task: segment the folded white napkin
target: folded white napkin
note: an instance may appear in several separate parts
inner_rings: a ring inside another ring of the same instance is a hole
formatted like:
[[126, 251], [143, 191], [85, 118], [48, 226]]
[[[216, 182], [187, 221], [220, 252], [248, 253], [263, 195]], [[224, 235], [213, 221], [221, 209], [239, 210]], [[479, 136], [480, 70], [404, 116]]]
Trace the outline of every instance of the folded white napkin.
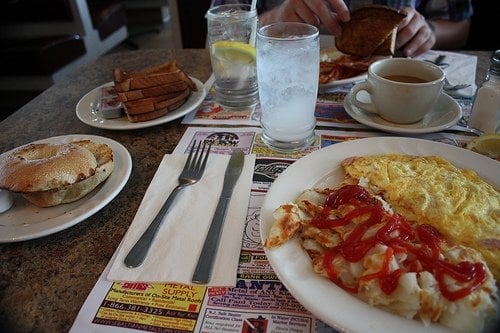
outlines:
[[[225, 172], [230, 156], [211, 153], [205, 171], [200, 181], [183, 189], [177, 196], [172, 206], [166, 215], [146, 258], [142, 265], [136, 268], [127, 268], [123, 261], [128, 252], [150, 223], [171, 191], [177, 184], [177, 179], [188, 156], [179, 154], [165, 155], [146, 192], [134, 219], [120, 245], [118, 252], [107, 276], [108, 281], [170, 282], [191, 284], [191, 279], [215, 210], [222, 188]], [[236, 185], [229, 205], [211, 280], [209, 286], [235, 286], [243, 233], [249, 202], [255, 159], [255, 155], [246, 155], [244, 167]]]
[[469, 88], [462, 89], [458, 91], [461, 95], [472, 96], [474, 95], [477, 87], [475, 83], [477, 63], [477, 58], [476, 56], [452, 52], [446, 51], [438, 51], [430, 50], [416, 57], [418, 59], [434, 61], [439, 55], [443, 55], [446, 57], [443, 62], [450, 65], [444, 69], [447, 78], [451, 84], [471, 84]]

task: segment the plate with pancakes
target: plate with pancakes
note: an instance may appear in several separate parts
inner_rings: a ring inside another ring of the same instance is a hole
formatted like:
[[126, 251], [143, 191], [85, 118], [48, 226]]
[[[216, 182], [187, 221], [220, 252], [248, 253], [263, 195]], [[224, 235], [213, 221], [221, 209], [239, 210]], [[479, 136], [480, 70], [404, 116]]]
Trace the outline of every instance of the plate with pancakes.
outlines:
[[193, 77], [189, 77], [196, 86], [196, 90], [191, 91], [190, 95], [181, 105], [161, 116], [150, 120], [138, 121], [131, 122], [124, 111], [121, 116], [114, 118], [104, 118], [99, 109], [99, 101], [102, 88], [114, 86], [114, 81], [108, 82], [100, 86], [95, 88], [83, 96], [77, 104], [76, 109], [77, 116], [81, 121], [90, 126], [100, 128], [114, 130], [126, 130], [150, 127], [166, 123], [182, 117], [199, 107], [203, 101], [206, 95], [206, 90], [202, 82]]
[[[458, 169], [466, 183], [455, 184], [457, 189], [449, 195], [449, 172], [438, 167], [428, 166], [425, 171], [429, 173], [423, 176], [427, 181], [418, 186], [409, 183], [407, 189], [402, 186], [394, 186], [393, 191], [404, 189], [412, 193], [417, 193], [420, 188], [435, 191], [431, 198], [438, 198], [445, 203], [442, 207], [447, 207], [446, 202], [453, 203], [454, 198], [459, 198], [465, 185], [475, 189], [479, 201], [471, 202], [472, 207], [471, 211], [480, 214], [487, 209], [478, 209], [491, 202], [491, 193], [478, 192], [485, 187], [496, 193], [495, 197], [498, 203], [500, 183], [500, 163], [470, 151], [451, 145], [427, 140], [401, 137], [378, 137], [353, 140], [334, 144], [314, 152], [298, 160], [290, 166], [274, 181], [263, 202], [260, 217], [261, 239], [264, 244], [272, 237], [277, 208], [284, 204], [292, 203], [308, 189], [319, 188], [335, 188], [345, 181], [347, 173], [345, 166], [356, 158], [367, 159], [366, 168], [375, 170], [371, 176], [366, 176], [367, 182], [371, 181], [371, 177], [394, 176], [386, 171], [380, 166], [387, 161], [387, 157], [376, 163], [369, 159], [375, 156], [382, 156], [396, 154], [402, 157], [424, 157], [435, 156], [438, 165], [443, 158]], [[341, 331], [358, 332], [404, 332], [408, 333], [427, 332], [457, 332], [444, 324], [429, 323], [425, 324], [417, 319], [410, 319], [369, 304], [313, 270], [310, 257], [299, 237], [297, 236], [275, 248], [264, 248], [269, 261], [279, 279], [296, 299], [308, 310], [323, 322]], [[497, 235], [489, 229], [471, 229], [472, 223], [465, 221], [459, 225], [454, 226], [448, 225], [439, 230], [453, 236], [459, 230], [466, 232], [461, 240], [483, 239], [471, 247], [479, 245], [489, 246], [484, 240], [491, 237], [493, 242]], [[468, 321], [474, 312], [471, 308], [462, 309], [455, 312], [452, 322], [465, 328], [468, 324], [460, 322], [462, 316]], [[486, 263], [496, 277], [500, 271], [496, 257], [489, 256]], [[387, 192], [383, 197], [394, 208], [397, 203]], [[423, 197], [412, 196], [408, 201], [417, 205]], [[466, 179], [477, 179], [473, 174], [479, 176], [485, 184], [479, 187], [478, 182]], [[436, 228], [442, 228], [438, 223], [449, 220], [437, 218]], [[399, 167], [403, 174], [413, 167]], [[398, 179], [386, 184], [397, 184]], [[380, 182], [379, 189], [384, 190]], [[488, 258], [486, 249], [484, 258]], [[403, 158], [399, 161], [407, 161]]]
[[[16, 171], [12, 172], [14, 180], [12, 184], [8, 180], [4, 181], [12, 188], [13, 205], [6, 211], [0, 214], [0, 243], [6, 243], [24, 241], [41, 237], [55, 233], [75, 225], [88, 218], [107, 205], [123, 188], [129, 179], [132, 168], [131, 155], [125, 147], [116, 141], [103, 137], [91, 135], [64, 135], [36, 141], [11, 150], [0, 155], [0, 160], [8, 161], [6, 165], [15, 165], [16, 160], [23, 162], [23, 159], [34, 163], [17, 167], [18, 172], [22, 167], [27, 167], [28, 175], [21, 183]], [[88, 178], [82, 179], [81, 171], [76, 182], [69, 184], [72, 170], [68, 170], [69, 163], [73, 169], [79, 162], [79, 153], [89, 154], [84, 150], [89, 150], [96, 158], [88, 163], [94, 163], [92, 171]], [[41, 174], [47, 175], [46, 180], [37, 181], [38, 175], [30, 180], [30, 174], [36, 173], [38, 169], [42, 169]], [[17, 155], [25, 157], [12, 159], [8, 157]], [[86, 148], [75, 147], [76, 144]], [[50, 169], [43, 170], [46, 166]]]

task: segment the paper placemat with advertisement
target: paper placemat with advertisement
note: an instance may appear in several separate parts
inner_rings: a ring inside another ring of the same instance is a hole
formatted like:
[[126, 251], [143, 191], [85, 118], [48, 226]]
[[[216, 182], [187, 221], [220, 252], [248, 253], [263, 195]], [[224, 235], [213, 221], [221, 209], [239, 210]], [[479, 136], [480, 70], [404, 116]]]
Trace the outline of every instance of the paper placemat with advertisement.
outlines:
[[[251, 327], [265, 327], [264, 332], [279, 331], [283, 332], [298, 331], [303, 332], [326, 333], [337, 332], [316, 318], [301, 305], [287, 290], [276, 276], [267, 259], [260, 240], [259, 223], [260, 210], [264, 197], [274, 180], [291, 164], [299, 158], [313, 151], [347, 140], [385, 135], [373, 132], [351, 131], [316, 130], [316, 143], [302, 153], [283, 155], [269, 150], [260, 139], [260, 129], [253, 127], [230, 128], [224, 127], [189, 127], [175, 149], [173, 154], [185, 152], [192, 140], [210, 140], [215, 153], [228, 154], [236, 147], [242, 149], [247, 154], [256, 154], [250, 198], [245, 222], [235, 287], [209, 287], [166, 282], [162, 283], [115, 282], [105, 279], [116, 254], [101, 275], [87, 298], [71, 328], [71, 332], [92, 332], [96, 333], [113, 332], [119, 327], [140, 331], [153, 331], [218, 332], [222, 331], [241, 332], [251, 332]], [[421, 136], [421, 138], [463, 147], [473, 137], [443, 133], [433, 133]]]

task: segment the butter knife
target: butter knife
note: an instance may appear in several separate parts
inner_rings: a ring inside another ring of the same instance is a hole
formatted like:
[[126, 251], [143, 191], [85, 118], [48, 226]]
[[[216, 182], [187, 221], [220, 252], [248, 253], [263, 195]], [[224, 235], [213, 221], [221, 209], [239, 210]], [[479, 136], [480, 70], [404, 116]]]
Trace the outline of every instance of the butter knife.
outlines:
[[244, 163], [244, 152], [240, 149], [235, 149], [232, 154], [225, 172], [224, 181], [222, 191], [207, 235], [191, 282], [198, 284], [207, 284], [210, 279], [212, 271], [225, 218], [234, 187], [242, 171]]

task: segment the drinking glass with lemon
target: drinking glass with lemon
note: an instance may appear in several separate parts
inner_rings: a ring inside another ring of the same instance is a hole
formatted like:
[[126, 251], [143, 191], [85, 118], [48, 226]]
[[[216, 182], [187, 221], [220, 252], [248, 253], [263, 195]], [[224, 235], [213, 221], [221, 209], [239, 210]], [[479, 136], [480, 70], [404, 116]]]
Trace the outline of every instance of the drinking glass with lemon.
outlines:
[[250, 108], [258, 103], [258, 94], [256, 74], [255, 57], [256, 52], [254, 39], [257, 26], [257, 11], [246, 4], [231, 4], [212, 7], [207, 13], [208, 35], [208, 44], [210, 52], [213, 73], [215, 78], [215, 99], [222, 106], [228, 108]]

